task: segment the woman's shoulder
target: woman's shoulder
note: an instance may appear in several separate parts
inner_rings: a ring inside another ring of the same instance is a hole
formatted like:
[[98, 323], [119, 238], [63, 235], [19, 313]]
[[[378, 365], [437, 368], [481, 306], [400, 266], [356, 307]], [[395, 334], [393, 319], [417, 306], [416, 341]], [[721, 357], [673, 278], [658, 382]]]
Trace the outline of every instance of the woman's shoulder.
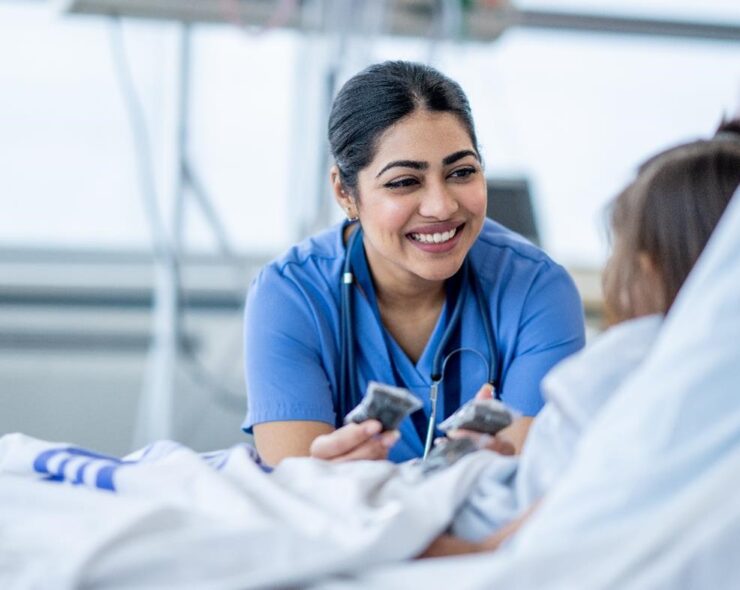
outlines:
[[282, 277], [289, 276], [301, 276], [304, 280], [321, 276], [332, 275], [341, 271], [344, 258], [344, 246], [342, 240], [343, 223], [338, 223], [293, 245], [286, 251], [265, 265], [260, 274], [278, 275]]
[[290, 265], [304, 265], [313, 261], [320, 260], [333, 261], [344, 257], [344, 247], [342, 241], [342, 223], [338, 223], [300, 241], [292, 246], [271, 263], [280, 268]]
[[541, 249], [518, 234], [491, 220], [486, 220], [482, 231], [471, 251], [471, 263], [485, 291], [497, 293], [500, 298], [521, 305], [532, 293], [537, 293], [544, 297], [558, 298], [562, 302], [571, 302], [581, 305], [574, 282], [564, 267], [554, 261]]
[[255, 278], [250, 289], [253, 296], [258, 292], [273, 292], [277, 289], [298, 289], [302, 291], [317, 287], [321, 290], [332, 290], [334, 285], [338, 285], [344, 259], [344, 246], [342, 242], [342, 224], [339, 223], [299, 242], [263, 266]]

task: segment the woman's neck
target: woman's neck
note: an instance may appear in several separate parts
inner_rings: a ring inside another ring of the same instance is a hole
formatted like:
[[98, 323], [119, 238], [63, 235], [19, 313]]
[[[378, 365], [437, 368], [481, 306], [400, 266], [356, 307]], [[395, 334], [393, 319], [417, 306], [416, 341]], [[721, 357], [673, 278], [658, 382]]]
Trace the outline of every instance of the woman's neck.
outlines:
[[406, 282], [385, 280], [373, 274], [375, 292], [378, 305], [382, 308], [411, 312], [441, 307], [445, 299], [444, 281], [410, 281]]
[[388, 260], [375, 257], [372, 249], [366, 249], [367, 261], [373, 283], [375, 295], [382, 322], [385, 327], [408, 357], [415, 363], [419, 360], [433, 331], [443, 307], [446, 295], [444, 280], [430, 281], [395, 266]]
[[445, 296], [444, 283], [420, 285], [395, 284], [390, 287], [383, 285], [381, 281], [376, 281], [375, 291], [378, 308], [382, 322], [388, 332], [392, 335], [396, 342], [414, 364], [418, 362], [437, 323], [444, 304]]

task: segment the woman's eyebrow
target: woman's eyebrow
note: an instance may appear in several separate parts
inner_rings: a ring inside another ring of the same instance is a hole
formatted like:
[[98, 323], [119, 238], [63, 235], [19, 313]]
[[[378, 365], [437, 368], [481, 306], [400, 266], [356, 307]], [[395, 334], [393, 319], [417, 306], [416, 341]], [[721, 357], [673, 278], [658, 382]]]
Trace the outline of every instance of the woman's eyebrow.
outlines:
[[399, 160], [397, 161], [393, 161], [384, 166], [381, 170], [376, 176], [377, 178], [389, 169], [395, 167], [399, 167], [410, 168], [418, 170], [426, 170], [430, 165], [426, 162], [409, 160]]
[[[409, 160], [396, 160], [398, 161], [393, 161], [384, 166], [376, 176], [377, 178], [390, 168], [397, 167], [411, 168], [417, 170], [426, 170], [429, 166], [428, 162]], [[445, 166], [449, 165], [467, 156], [474, 156], [478, 161], [478, 155], [472, 150], [467, 149], [455, 152], [452, 154], [447, 156], [442, 160], [442, 164]]]
[[477, 160], [479, 159], [478, 155], [474, 151], [470, 150], [461, 150], [445, 157], [442, 161], [443, 165], [447, 166], [467, 156], [473, 156]]

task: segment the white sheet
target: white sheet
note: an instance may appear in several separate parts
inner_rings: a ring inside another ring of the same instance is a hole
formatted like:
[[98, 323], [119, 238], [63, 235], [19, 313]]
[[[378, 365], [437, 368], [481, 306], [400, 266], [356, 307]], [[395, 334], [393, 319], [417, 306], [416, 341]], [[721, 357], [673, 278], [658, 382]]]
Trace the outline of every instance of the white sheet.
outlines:
[[[130, 458], [136, 462], [124, 464], [113, 458], [87, 456], [84, 451], [15, 434], [0, 438], [0, 588], [243, 588], [296, 584], [329, 574], [412, 557], [447, 527], [454, 513], [492, 453], [485, 452], [466, 457], [449, 469], [424, 478], [411, 466], [400, 467], [386, 462], [333, 464], [307, 459], [285, 461], [269, 476], [257, 464], [246, 445], [204, 457], [173, 443], [161, 443]], [[41, 481], [39, 471], [60, 475], [65, 482], [82, 481], [80, 485]], [[106, 485], [115, 491], [96, 489], [95, 485]]]
[[383, 568], [336, 585], [327, 581], [322, 587], [406, 588], [411, 587], [502, 588], [724, 589], [740, 588], [740, 495], [737, 484], [740, 471], [740, 208], [740, 196], [736, 195], [668, 318], [651, 354], [632, 378], [627, 380], [585, 433], [571, 467], [513, 541], [495, 554], [447, 559]]

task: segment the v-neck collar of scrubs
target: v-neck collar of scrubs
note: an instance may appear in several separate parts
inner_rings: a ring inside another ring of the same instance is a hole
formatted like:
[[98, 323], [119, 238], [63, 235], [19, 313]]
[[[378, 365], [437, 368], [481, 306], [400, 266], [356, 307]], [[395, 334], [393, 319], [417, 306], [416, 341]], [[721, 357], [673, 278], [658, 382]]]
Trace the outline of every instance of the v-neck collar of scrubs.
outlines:
[[359, 288], [355, 290], [369, 307], [383, 340], [388, 363], [393, 370], [396, 380], [400, 380], [403, 385], [410, 388], [429, 387], [431, 383], [431, 379], [434, 357], [445, 331], [448, 318], [448, 312], [453, 294], [452, 283], [457, 288], [458, 296], [462, 295], [459, 290], [459, 281], [457, 276], [451, 281], [447, 281], [445, 301], [432, 333], [418, 361], [414, 363], [383, 325], [371, 274], [363, 245], [350, 252], [352, 266], [355, 280]]

